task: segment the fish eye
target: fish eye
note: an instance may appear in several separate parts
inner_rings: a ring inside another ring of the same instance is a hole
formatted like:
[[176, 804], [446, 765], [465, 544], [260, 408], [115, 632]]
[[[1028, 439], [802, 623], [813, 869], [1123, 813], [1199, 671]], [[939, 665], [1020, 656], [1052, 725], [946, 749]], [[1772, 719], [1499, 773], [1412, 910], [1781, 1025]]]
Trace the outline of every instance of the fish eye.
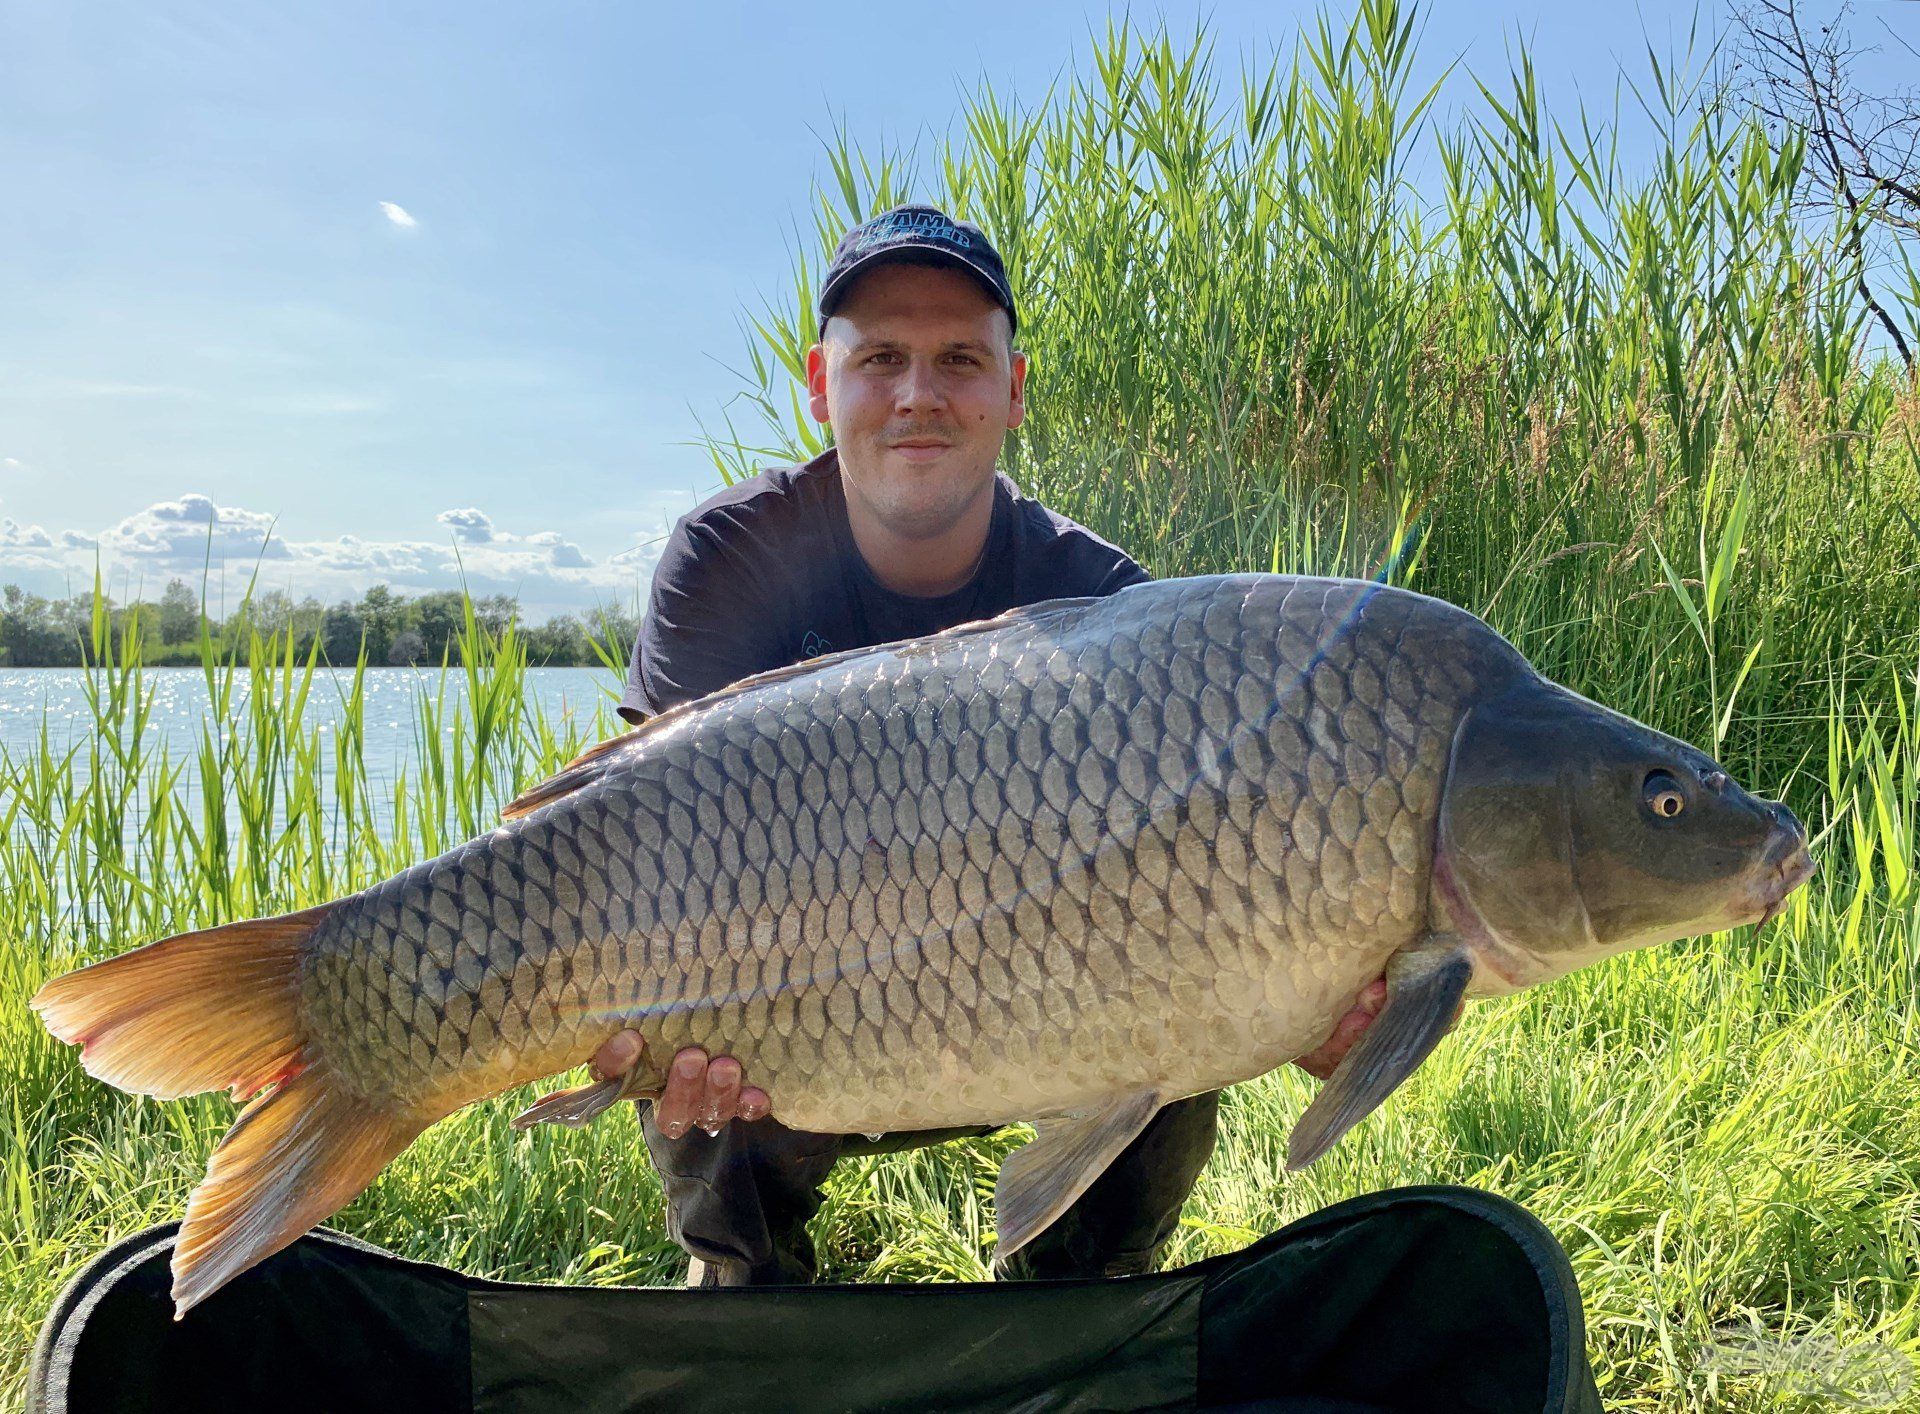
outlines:
[[1669, 819], [1679, 816], [1686, 808], [1686, 799], [1676, 778], [1665, 770], [1654, 770], [1648, 774], [1643, 783], [1643, 801], [1657, 817]]

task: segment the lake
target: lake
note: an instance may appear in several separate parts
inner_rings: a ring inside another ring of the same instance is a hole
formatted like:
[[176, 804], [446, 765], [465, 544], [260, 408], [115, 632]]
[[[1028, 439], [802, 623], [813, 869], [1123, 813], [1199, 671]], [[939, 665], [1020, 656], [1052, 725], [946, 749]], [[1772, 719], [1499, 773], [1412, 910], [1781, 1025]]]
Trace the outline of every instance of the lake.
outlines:
[[[0, 668], [0, 756], [16, 756], [36, 748], [44, 721], [55, 752], [63, 752], [92, 725], [82, 668]], [[422, 694], [438, 691], [442, 677], [437, 666], [431, 669], [395, 668], [368, 669], [364, 689], [364, 755], [371, 782], [387, 786], [416, 757], [417, 701]], [[151, 728], [166, 740], [175, 760], [194, 751], [211, 712], [206, 680], [199, 668], [157, 668], [144, 670], [143, 679], [152, 693]], [[598, 668], [534, 668], [526, 671], [528, 691], [544, 716], [557, 721], [570, 714], [588, 721], [599, 706], [608, 708], [609, 730], [620, 725], [611, 715], [617, 679]], [[317, 669], [305, 712], [306, 722], [326, 735], [338, 730], [353, 673], [348, 669]], [[466, 696], [465, 678], [457, 672], [446, 675], [449, 706]], [[244, 671], [234, 676], [234, 708], [243, 712], [249, 690]], [[191, 792], [195, 774], [189, 771], [183, 781]]]

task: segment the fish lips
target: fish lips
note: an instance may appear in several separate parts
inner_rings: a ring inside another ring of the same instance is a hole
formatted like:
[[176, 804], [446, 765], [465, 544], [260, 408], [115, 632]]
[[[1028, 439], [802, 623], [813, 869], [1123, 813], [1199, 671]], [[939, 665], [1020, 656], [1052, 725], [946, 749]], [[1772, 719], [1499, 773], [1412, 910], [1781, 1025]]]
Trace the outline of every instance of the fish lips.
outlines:
[[1782, 911], [1790, 895], [1816, 873], [1817, 866], [1807, 846], [1805, 830], [1797, 819], [1784, 805], [1774, 804], [1775, 828], [1761, 859], [1751, 907], [1759, 909], [1755, 924], [1762, 925]]

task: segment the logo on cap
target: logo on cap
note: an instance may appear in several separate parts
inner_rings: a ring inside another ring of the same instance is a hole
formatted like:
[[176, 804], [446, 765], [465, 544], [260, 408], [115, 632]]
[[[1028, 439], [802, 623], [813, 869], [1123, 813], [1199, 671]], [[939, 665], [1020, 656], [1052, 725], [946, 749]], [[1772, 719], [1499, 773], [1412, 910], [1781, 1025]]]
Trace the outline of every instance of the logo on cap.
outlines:
[[968, 234], [942, 213], [931, 211], [889, 212], [870, 222], [856, 234], [852, 249], [863, 250], [887, 241], [903, 238], [940, 240], [966, 249], [971, 248], [972, 242]]

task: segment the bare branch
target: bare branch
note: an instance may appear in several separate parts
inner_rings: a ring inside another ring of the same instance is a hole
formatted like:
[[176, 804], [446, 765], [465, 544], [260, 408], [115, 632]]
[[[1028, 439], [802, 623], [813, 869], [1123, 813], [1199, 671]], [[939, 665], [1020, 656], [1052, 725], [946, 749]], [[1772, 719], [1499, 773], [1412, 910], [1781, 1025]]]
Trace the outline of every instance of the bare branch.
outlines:
[[1805, 138], [1807, 204], [1844, 217], [1842, 239], [1857, 269], [1856, 292], [1910, 369], [1916, 362], [1903, 330], [1876, 296], [1867, 277], [1866, 231], [1872, 227], [1897, 243], [1920, 235], [1920, 102], [1911, 88], [1884, 97], [1863, 93], [1852, 81], [1853, 62], [1873, 48], [1852, 43], [1847, 25], [1853, 0], [1844, 0], [1836, 17], [1814, 34], [1802, 23], [1798, 0], [1748, 0], [1733, 13], [1741, 38], [1735, 70], [1749, 74], [1742, 87], [1778, 147], [1799, 134]]

